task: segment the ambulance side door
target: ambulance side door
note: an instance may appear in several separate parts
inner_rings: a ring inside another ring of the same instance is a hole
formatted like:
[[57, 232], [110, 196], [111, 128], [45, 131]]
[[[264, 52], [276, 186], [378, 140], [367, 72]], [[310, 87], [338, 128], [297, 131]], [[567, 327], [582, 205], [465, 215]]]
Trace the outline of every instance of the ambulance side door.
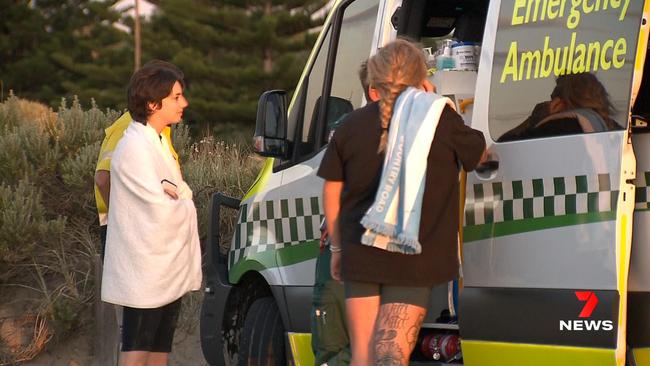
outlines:
[[293, 148], [291, 156], [274, 167], [274, 171], [282, 173], [282, 180], [279, 186], [265, 195], [265, 200], [273, 202], [262, 216], [266, 221], [263, 225], [267, 228], [268, 238], [273, 237], [277, 268], [272, 269], [279, 275], [278, 283], [283, 286], [285, 298], [291, 309], [289, 315], [293, 331], [305, 332], [309, 330], [309, 316], [320, 233], [320, 223], [323, 218], [322, 193], [323, 180], [316, 175], [327, 144], [329, 135], [338, 122], [349, 112], [362, 106], [364, 95], [358, 74], [359, 66], [370, 54], [379, 6], [379, 0], [350, 0], [342, 2], [335, 10], [334, 15], [311, 66], [307, 71], [298, 90], [288, 117], [290, 124], [289, 132], [293, 131]]
[[[628, 181], [634, 178], [634, 163], [627, 132], [630, 92], [643, 2], [625, 1], [607, 2], [535, 1], [491, 0], [479, 69], [472, 126], [484, 132], [491, 157], [481, 171], [467, 174], [463, 255], [464, 288], [460, 300], [460, 327], [465, 365], [510, 365], [547, 364], [551, 365], [612, 364], [626, 352], [620, 341], [625, 333], [624, 313], [634, 190]], [[560, 84], [570, 86], [562, 99], [557, 96]], [[598, 95], [598, 82], [608, 95]]]

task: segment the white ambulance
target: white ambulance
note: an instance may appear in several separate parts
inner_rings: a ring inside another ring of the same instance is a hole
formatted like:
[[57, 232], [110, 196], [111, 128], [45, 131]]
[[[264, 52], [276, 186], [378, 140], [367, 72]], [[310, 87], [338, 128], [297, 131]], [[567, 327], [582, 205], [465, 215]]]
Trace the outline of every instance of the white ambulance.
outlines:
[[[467, 366], [549, 366], [650, 365], [650, 153], [650, 81], [647, 61], [649, 0], [336, 0], [291, 98], [281, 90], [268, 91], [260, 99], [255, 140], [256, 152], [268, 158], [254, 185], [242, 199], [215, 196], [207, 260], [207, 279], [201, 324], [202, 350], [210, 365], [313, 365], [309, 340], [311, 300], [323, 207], [321, 199], [322, 181], [316, 175], [334, 120], [366, 103], [357, 75], [360, 63], [396, 37], [407, 37], [421, 44], [434, 58], [432, 80], [441, 94], [451, 97], [467, 124], [484, 132], [492, 159], [478, 170], [460, 178], [464, 189], [460, 251], [463, 259], [459, 296], [450, 298], [447, 284], [435, 287], [421, 335], [457, 335], [461, 338], [462, 356], [449, 357], [436, 348], [440, 360], [426, 360], [420, 343], [413, 357], [413, 364], [463, 364]], [[586, 73], [593, 74], [608, 93], [610, 124], [597, 126], [583, 121], [575, 131], [550, 118], [528, 126], [523, 124], [539, 104], [550, 100], [558, 79]], [[228, 254], [219, 253], [219, 211], [231, 207], [240, 212]], [[453, 45], [475, 46], [475, 60], [458, 59]], [[458, 323], [441, 322], [437, 317], [447, 309], [458, 314]]]

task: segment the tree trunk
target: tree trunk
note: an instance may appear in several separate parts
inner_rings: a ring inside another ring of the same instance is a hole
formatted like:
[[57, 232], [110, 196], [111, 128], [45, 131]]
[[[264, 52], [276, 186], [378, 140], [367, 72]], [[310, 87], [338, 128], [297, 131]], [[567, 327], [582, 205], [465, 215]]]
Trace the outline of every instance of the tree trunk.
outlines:
[[140, 68], [141, 62], [141, 27], [139, 5], [139, 0], [135, 0], [135, 8], [134, 31], [134, 35], [135, 39], [134, 41], [135, 45], [134, 66], [134, 70], [136, 71]]
[[[273, 69], [273, 64], [272, 45], [268, 44], [270, 45], [265, 45], [263, 52], [263, 69], [265, 73], [270, 74]], [[265, 4], [264, 12], [265, 16], [271, 16], [272, 12], [272, 5], [271, 0], [267, 0]]]

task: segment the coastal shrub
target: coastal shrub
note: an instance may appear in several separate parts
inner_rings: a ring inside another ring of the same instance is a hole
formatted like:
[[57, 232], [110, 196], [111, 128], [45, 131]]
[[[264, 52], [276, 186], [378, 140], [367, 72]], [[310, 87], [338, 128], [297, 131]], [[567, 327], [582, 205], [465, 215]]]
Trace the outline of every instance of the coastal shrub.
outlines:
[[22, 275], [17, 270], [17, 265], [30, 262], [36, 254], [36, 246], [41, 245], [55, 244], [65, 228], [65, 218], [60, 216], [50, 219], [41, 201], [42, 197], [41, 190], [25, 180], [21, 180], [14, 187], [4, 184], [0, 185], [0, 280], [7, 280], [12, 277]]

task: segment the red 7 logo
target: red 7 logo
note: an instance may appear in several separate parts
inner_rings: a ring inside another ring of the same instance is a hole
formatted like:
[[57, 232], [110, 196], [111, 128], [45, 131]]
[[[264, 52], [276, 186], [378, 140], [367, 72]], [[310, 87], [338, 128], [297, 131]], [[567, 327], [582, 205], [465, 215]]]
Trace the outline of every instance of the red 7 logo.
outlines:
[[590, 317], [595, 308], [599, 301], [595, 293], [591, 291], [575, 291], [576, 298], [581, 301], [586, 301], [585, 305], [579, 315], [580, 318], [586, 318]]

